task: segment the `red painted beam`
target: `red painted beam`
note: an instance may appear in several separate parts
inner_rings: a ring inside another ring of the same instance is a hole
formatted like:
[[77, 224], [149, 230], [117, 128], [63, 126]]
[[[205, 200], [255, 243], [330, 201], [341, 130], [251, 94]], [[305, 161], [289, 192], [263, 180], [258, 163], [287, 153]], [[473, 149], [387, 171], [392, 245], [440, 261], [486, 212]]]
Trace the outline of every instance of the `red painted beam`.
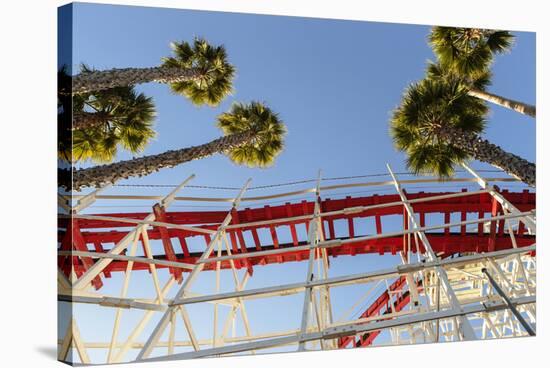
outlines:
[[[156, 227], [160, 234], [164, 250], [166, 256], [169, 261], [175, 261], [177, 260], [174, 249], [172, 245], [171, 239], [167, 228], [163, 226]], [[162, 222], [167, 222], [166, 213], [163, 207], [156, 203], [153, 207], [153, 212], [155, 216], [155, 221]], [[180, 283], [183, 281], [182, 273], [181, 269], [175, 268], [170, 268], [170, 272], [174, 277], [177, 282]]]
[[[88, 251], [87, 244], [80, 230], [78, 220], [73, 220], [70, 224], [61, 242], [60, 249], [66, 251], [70, 251], [74, 250], [79, 251]], [[67, 277], [69, 277], [73, 268], [78, 278], [94, 264], [94, 260], [89, 257], [84, 257], [80, 258], [75, 256], [58, 256], [58, 267], [64, 272]], [[92, 280], [92, 284], [96, 290], [102, 288], [103, 284], [101, 277], [97, 276]], [[106, 275], [111, 275], [107, 270]]]
[[[447, 237], [441, 233], [427, 233], [428, 238], [432, 247], [437, 254], [447, 248], [448, 253], [473, 252], [484, 252], [488, 251], [489, 233], [480, 237], [477, 233], [471, 233], [463, 236], [459, 233], [452, 233]], [[402, 243], [402, 236], [390, 237], [390, 238], [361, 241], [345, 244], [335, 248], [327, 248], [327, 256], [332, 257], [347, 256], [358, 254], [378, 253], [381, 248], [384, 254], [391, 253], [392, 249], [399, 247]], [[292, 251], [279, 255], [263, 256], [254, 256], [255, 247], [250, 247], [247, 252], [253, 257], [247, 259], [252, 266], [280, 263], [280, 256], [283, 263], [301, 261], [308, 258], [308, 250]], [[513, 248], [509, 236], [497, 237], [495, 239], [495, 250], [499, 250]], [[202, 253], [198, 252], [191, 252], [189, 258], [181, 254], [176, 254], [178, 261], [192, 264], [196, 262]], [[126, 261], [112, 261], [106, 270], [110, 272], [125, 271]], [[535, 236], [525, 236], [516, 239], [518, 246], [523, 247], [532, 245], [535, 241]], [[149, 270], [148, 265], [136, 262], [133, 270]], [[221, 269], [229, 269], [231, 264], [227, 261], [221, 261], [220, 265]], [[215, 270], [215, 263], [205, 264], [204, 270]], [[279, 248], [294, 248], [293, 243], [279, 244]], [[156, 259], [166, 260], [166, 255], [155, 255]], [[263, 250], [275, 249], [272, 245], [262, 247]], [[156, 268], [166, 268], [159, 264]], [[416, 253], [416, 249], [412, 247], [411, 251]], [[226, 255], [225, 250], [221, 255]], [[305, 245], [304, 241], [299, 245]], [[240, 250], [237, 254], [243, 253]], [[189, 271], [184, 268], [184, 272]]]
[[[259, 251], [276, 248], [294, 247], [305, 244], [305, 236], [301, 242], [297, 232], [297, 225], [308, 225], [308, 220], [292, 220], [279, 223], [256, 226], [247, 226], [227, 231], [232, 243], [232, 253], [237, 254], [246, 252], [252, 254]], [[483, 232], [482, 224], [478, 233], [466, 233], [463, 226], [458, 234], [447, 231], [427, 234], [435, 252], [455, 253], [466, 252], [485, 252], [491, 250], [506, 249], [512, 247], [511, 241], [499, 224], [496, 232], [496, 221], [492, 226], [489, 234]], [[440, 214], [442, 219], [449, 220], [452, 213], [459, 213], [463, 220], [468, 212], [482, 216], [486, 213], [495, 214], [495, 207], [491, 195], [484, 193], [469, 196], [424, 202], [414, 204], [414, 211], [419, 214], [421, 226], [426, 226], [426, 214]], [[191, 250], [187, 245], [189, 240], [194, 237], [204, 238], [204, 246], [209, 243], [210, 235], [178, 229], [154, 226], [146, 230], [150, 239], [163, 241], [164, 253], [155, 255], [157, 258], [194, 264], [202, 252], [202, 248]], [[133, 226], [127, 223], [98, 220], [79, 219], [78, 223], [83, 241], [79, 246], [83, 249], [89, 244], [93, 245], [97, 251], [107, 252], [111, 245], [121, 240]], [[313, 213], [314, 202], [305, 200], [300, 202], [246, 209], [233, 212], [233, 224], [280, 219]], [[386, 254], [390, 253], [394, 254], [403, 248], [403, 236], [389, 238], [361, 241], [326, 250], [328, 256], [333, 257], [372, 253]], [[157, 211], [158, 219], [170, 223], [196, 226], [209, 229], [216, 229], [228, 213], [224, 211], [180, 212], [167, 212]], [[334, 220], [342, 220], [352, 224], [354, 219], [372, 217], [375, 221], [376, 234], [382, 233], [382, 222], [385, 216], [404, 215], [402, 204], [374, 209], [352, 214], [343, 214], [323, 217], [323, 221], [328, 223], [328, 234], [330, 239], [335, 238]], [[320, 202], [323, 212], [336, 211], [351, 207], [372, 205], [399, 201], [399, 195], [375, 195], [364, 197], [337, 199], [325, 199]], [[308, 258], [308, 250], [269, 256], [259, 256], [234, 262], [238, 268], [247, 267], [250, 273], [255, 265], [301, 261]], [[521, 211], [527, 211], [535, 208], [536, 194], [525, 191], [518, 193], [503, 191], [502, 195], [513, 203]], [[59, 226], [60, 249], [67, 250], [72, 249], [67, 230], [62, 230], [70, 224], [67, 219], [60, 219]], [[78, 275], [82, 274], [95, 260], [72, 257], [72, 262]], [[290, 226], [292, 240], [291, 244], [280, 244], [277, 234], [277, 227]], [[519, 246], [528, 246], [535, 242], [534, 236], [526, 234], [524, 227], [520, 225], [517, 240]], [[114, 261], [105, 269], [105, 275], [117, 271], [125, 271], [126, 262]], [[148, 213], [116, 213], [105, 216], [144, 219]], [[257, 229], [267, 229], [271, 236], [271, 244], [262, 244]], [[407, 193], [409, 200], [451, 193], [419, 193]], [[70, 257], [60, 257], [60, 266], [65, 272], [70, 271]], [[251, 232], [255, 244], [248, 247], [245, 243], [243, 234], [247, 231]], [[182, 248], [182, 253], [176, 254], [171, 244], [173, 238], [178, 238]], [[141, 263], [134, 263], [134, 270], [148, 269], [148, 265]], [[425, 251], [421, 245], [418, 251], [413, 241], [412, 252]], [[347, 227], [351, 236], [356, 235], [352, 225]], [[230, 267], [229, 262], [221, 262], [221, 269]], [[205, 270], [215, 269], [215, 264], [207, 264]], [[173, 268], [172, 272], [187, 272], [187, 270]]]
[[[398, 312], [402, 311], [410, 302], [410, 291], [408, 290], [396, 295], [394, 303], [390, 303], [391, 297], [386, 289], [367, 309], [359, 318], [365, 318], [377, 315], [384, 315], [392, 313], [393, 311]], [[352, 342], [354, 347], [363, 347], [371, 345], [380, 334], [381, 330], [366, 332], [357, 339], [353, 336], [346, 337], [339, 340], [339, 348], [344, 348]], [[406, 278], [402, 276], [389, 286], [390, 291], [398, 291], [402, 289], [406, 282]], [[420, 280], [417, 285], [418, 287], [422, 287], [422, 283]]]
[[[382, 309], [387, 306], [390, 299], [390, 295], [387, 289], [382, 292], [382, 293], [358, 318], [358, 319], [371, 317], [379, 314]], [[403, 275], [394, 281], [389, 287], [390, 291], [395, 291], [399, 290], [406, 284], [406, 279]], [[356, 347], [355, 336], [345, 336], [347, 337], [340, 338], [338, 346], [341, 349], [347, 347], [352, 341]]]

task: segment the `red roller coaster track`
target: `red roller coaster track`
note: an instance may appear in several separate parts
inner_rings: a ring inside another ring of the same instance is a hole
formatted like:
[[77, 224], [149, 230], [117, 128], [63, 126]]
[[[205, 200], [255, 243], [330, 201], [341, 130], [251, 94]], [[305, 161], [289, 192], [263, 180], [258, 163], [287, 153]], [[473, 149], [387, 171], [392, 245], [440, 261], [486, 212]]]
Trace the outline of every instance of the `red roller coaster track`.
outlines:
[[[129, 223], [99, 220], [74, 219], [70, 222], [66, 219], [60, 219], [59, 230], [60, 250], [89, 251], [89, 245], [97, 252], [107, 252], [110, 244], [116, 243], [128, 233]], [[233, 254], [250, 253], [277, 248], [290, 248], [307, 243], [304, 237], [299, 237], [298, 225], [307, 225], [309, 220], [305, 219], [226, 230], [231, 240]], [[505, 249], [512, 246], [510, 239], [505, 235], [504, 220], [491, 224], [490, 232], [484, 231], [483, 224], [479, 223], [477, 232], [466, 231], [466, 226], [462, 226], [459, 232], [452, 232], [447, 228], [442, 232], [427, 233], [435, 252], [448, 254], [466, 252], [481, 252]], [[447, 224], [453, 214], [458, 214], [461, 220], [466, 220], [468, 213], [474, 213], [481, 218], [486, 214], [498, 215], [503, 213], [499, 205], [487, 192], [468, 196], [423, 202], [414, 205], [415, 212], [419, 215], [421, 227], [425, 225], [427, 215], [442, 213]], [[386, 216], [403, 215], [403, 205], [390, 206], [354, 213], [323, 217], [324, 231], [326, 240], [354, 238], [361, 229], [357, 229], [353, 219], [374, 217], [376, 234], [382, 234], [382, 219]], [[202, 252], [191, 252], [186, 242], [192, 237], [203, 237], [207, 245], [211, 236], [180, 229], [153, 226], [147, 231], [149, 238], [162, 241], [164, 253], [156, 254], [154, 258], [194, 264]], [[281, 205], [242, 209], [233, 213], [233, 224], [273, 220], [312, 214], [314, 204], [311, 200]], [[370, 253], [395, 254], [403, 249], [403, 235], [355, 242], [328, 249], [328, 255], [332, 257]], [[156, 220], [181, 225], [194, 225], [208, 229], [215, 229], [223, 219], [225, 211], [165, 212], [157, 204], [154, 208]], [[346, 208], [396, 202], [400, 200], [398, 195], [374, 195], [366, 197], [335, 199], [325, 198], [321, 204], [321, 212], [337, 211]], [[236, 267], [248, 267], [252, 273], [252, 266], [286, 262], [301, 261], [308, 258], [308, 250], [298, 250], [276, 255], [252, 257], [236, 261]], [[505, 190], [501, 193], [521, 211], [529, 211], [535, 207], [536, 195], [527, 191], [511, 193]], [[71, 257], [77, 277], [83, 274], [95, 261], [90, 258]], [[518, 247], [533, 244], [532, 236], [527, 235], [521, 222], [517, 231]], [[125, 271], [127, 262], [115, 260], [105, 269], [104, 276], [109, 277], [111, 272]], [[289, 228], [293, 243], [280, 243], [276, 231], [284, 227]], [[101, 216], [119, 217], [142, 220], [148, 213], [116, 213]], [[334, 223], [338, 220], [347, 221], [347, 234], [337, 237]], [[70, 257], [59, 255], [59, 266], [68, 275], [71, 268]], [[261, 228], [269, 230], [271, 240], [270, 244], [262, 244], [258, 232]], [[409, 200], [451, 193], [420, 193], [408, 193]], [[171, 268], [170, 272], [179, 280], [186, 269]], [[135, 263], [134, 270], [149, 269], [146, 263]], [[244, 232], [251, 232], [253, 244], [246, 244]], [[221, 268], [230, 268], [229, 261], [221, 261]], [[96, 279], [93, 284], [97, 288], [101, 287], [101, 279]], [[205, 264], [205, 270], [213, 270], [214, 264]], [[173, 247], [178, 242], [179, 248]], [[413, 247], [412, 252], [418, 251]]]
[[[281, 248], [293, 248], [307, 243], [304, 231], [299, 231], [298, 225], [308, 226], [308, 219], [283, 221], [287, 218], [313, 214], [314, 201], [302, 201], [296, 203], [245, 209], [233, 212], [232, 225], [264, 221], [264, 224], [227, 229], [233, 254], [249, 253], [250, 257], [235, 260], [235, 266], [239, 268], [246, 267], [251, 275], [254, 266], [307, 260], [309, 250], [303, 249], [278, 254], [253, 256], [255, 252]], [[108, 252], [110, 244], [115, 244], [128, 234], [129, 223], [94, 219], [59, 219], [59, 250]], [[434, 251], [444, 257], [455, 253], [496, 251], [513, 247], [511, 239], [505, 232], [504, 220], [491, 222], [488, 232], [480, 222], [475, 232], [469, 231], [465, 225], [460, 226], [460, 231], [452, 232], [447, 228], [440, 232], [425, 232]], [[436, 214], [443, 215], [445, 223], [449, 223], [452, 216], [459, 216], [461, 221], [465, 221], [469, 213], [481, 218], [488, 214], [495, 216], [503, 214], [501, 205], [486, 192], [473, 195], [419, 202], [413, 205], [415, 213], [419, 216], [420, 226], [425, 226], [427, 216]], [[373, 218], [376, 234], [382, 234], [383, 217], [399, 215], [406, 230], [407, 224], [402, 203], [391, 206], [323, 217], [323, 232], [326, 240], [355, 238], [366, 230], [357, 227], [354, 219]], [[180, 229], [157, 226], [150, 226], [147, 232], [150, 239], [161, 240], [163, 252], [154, 255], [155, 259], [194, 264], [200, 257], [202, 251], [191, 251], [187, 241], [195, 237], [203, 238], [206, 246], [210, 241], [210, 235]], [[343, 244], [326, 250], [329, 257], [348, 256], [367, 253], [394, 254], [404, 249], [404, 234]], [[181, 225], [191, 225], [207, 229], [216, 229], [226, 216], [224, 211], [165, 212], [158, 204], [153, 207], [156, 221]], [[384, 291], [364, 312], [359, 318], [369, 317], [402, 310], [410, 301], [410, 292], [403, 290], [405, 279], [401, 276], [388, 289], [397, 296], [392, 299], [388, 290]], [[364, 197], [333, 199], [327, 198], [321, 201], [321, 213], [338, 211], [348, 208], [398, 202], [399, 195], [373, 195]], [[96, 262], [92, 257], [58, 256], [59, 268], [68, 276], [72, 266], [78, 278]], [[537, 195], [526, 190], [522, 192], [509, 192], [504, 190], [500, 193], [522, 212], [534, 209]], [[375, 331], [358, 337], [350, 336], [339, 340], [339, 347], [344, 348], [351, 345], [355, 347], [371, 345], [380, 332]], [[114, 260], [105, 269], [102, 276], [97, 276], [91, 283], [98, 290], [103, 284], [101, 277], [110, 277], [112, 272], [124, 272], [128, 261]], [[527, 233], [521, 221], [515, 231], [517, 246], [521, 247], [533, 244], [534, 236]], [[149, 213], [116, 213], [99, 215], [106, 216], [143, 220]], [[168, 267], [170, 272], [180, 283], [187, 269], [158, 265], [158, 269]], [[419, 193], [407, 193], [408, 200], [445, 195], [450, 193]], [[347, 222], [347, 233], [337, 236], [334, 223], [339, 220]], [[278, 234], [284, 228], [290, 231], [292, 243], [280, 243]], [[262, 243], [259, 230], [267, 230], [271, 241]], [[148, 270], [148, 264], [137, 262], [133, 264], [133, 270]], [[230, 261], [222, 261], [220, 265], [223, 270], [230, 267]], [[204, 270], [215, 269], [215, 263], [206, 263]], [[245, 232], [250, 234], [253, 242], [245, 243]], [[411, 252], [424, 251], [421, 245], [419, 250], [412, 246]], [[270, 222], [270, 220], [283, 220], [280, 222]]]

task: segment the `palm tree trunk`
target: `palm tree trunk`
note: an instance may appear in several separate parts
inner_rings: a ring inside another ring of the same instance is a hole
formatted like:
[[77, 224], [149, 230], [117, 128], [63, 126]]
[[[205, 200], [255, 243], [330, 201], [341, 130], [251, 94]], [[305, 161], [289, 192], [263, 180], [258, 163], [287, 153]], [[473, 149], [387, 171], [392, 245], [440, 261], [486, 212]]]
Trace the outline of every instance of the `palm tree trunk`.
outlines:
[[80, 130], [87, 129], [99, 126], [107, 122], [110, 114], [103, 112], [93, 112], [81, 111], [73, 113], [72, 130]]
[[515, 111], [525, 115], [528, 115], [535, 118], [536, 116], [536, 106], [531, 105], [521, 102], [513, 100], [497, 95], [486, 92], [475, 88], [471, 88], [468, 93], [471, 96], [493, 103], [501, 106]]
[[445, 126], [438, 129], [438, 136], [444, 141], [453, 146], [461, 149], [477, 160], [482, 161], [502, 170], [532, 187], [536, 187], [536, 165], [518, 156], [508, 152], [473, 133], [450, 127]]
[[101, 71], [97, 71], [83, 72], [73, 77], [72, 90], [72, 94], [80, 94], [108, 89], [116, 87], [129, 86], [150, 82], [166, 83], [170, 83], [193, 80], [199, 77], [202, 71], [196, 68], [185, 69], [172, 67], [159, 66], [148, 68], [131, 68], [113, 69]]
[[69, 190], [79, 190], [83, 187], [99, 187], [109, 183], [114, 183], [122, 179], [145, 176], [164, 168], [169, 168], [190, 161], [204, 158], [217, 153], [224, 153], [230, 150], [252, 142], [255, 138], [255, 134], [253, 130], [243, 132], [222, 137], [205, 144], [177, 150], [167, 151], [161, 154], [146, 156], [129, 160], [77, 170], [73, 169], [72, 178], [72, 183], [68, 181], [70, 175], [60, 175], [64, 173], [58, 173], [58, 177], [63, 178], [67, 178], [59, 185]]

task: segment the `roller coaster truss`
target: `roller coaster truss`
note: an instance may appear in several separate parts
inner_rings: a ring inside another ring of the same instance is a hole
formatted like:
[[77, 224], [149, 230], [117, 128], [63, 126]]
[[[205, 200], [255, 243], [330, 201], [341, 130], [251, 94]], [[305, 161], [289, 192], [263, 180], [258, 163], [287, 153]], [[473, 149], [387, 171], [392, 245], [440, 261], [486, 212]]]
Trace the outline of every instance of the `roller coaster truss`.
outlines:
[[[99, 333], [105, 341], [87, 341], [79, 329], [91, 324], [77, 321], [78, 313], [71, 313], [65, 326], [59, 330], [58, 359], [67, 362], [104, 363], [182, 359], [275, 351], [330, 349], [498, 338], [533, 335], [536, 330], [536, 234], [535, 193], [500, 190], [488, 182], [514, 180], [499, 178], [485, 179], [465, 165], [471, 177], [454, 181], [479, 183], [479, 190], [430, 193], [426, 192], [408, 193], [403, 186], [408, 184], [434, 182], [430, 179], [399, 180], [389, 167], [390, 181], [321, 186], [321, 172], [315, 187], [298, 191], [255, 197], [244, 197], [250, 183], [249, 179], [235, 198], [201, 198], [176, 196], [195, 176], [190, 176], [165, 196], [105, 195], [103, 187], [85, 195], [59, 195], [58, 300], [72, 307], [80, 305], [112, 311], [113, 322], [110, 328]], [[298, 323], [294, 328], [256, 333], [248, 315], [256, 300], [304, 296], [285, 310], [263, 310], [264, 314], [296, 315]], [[247, 288], [247, 284], [263, 267], [302, 261], [308, 265], [301, 281], [281, 284], [276, 280], [266, 286]], [[330, 270], [337, 257], [369, 255], [397, 256], [401, 262], [386, 268], [373, 269], [367, 261], [364, 272], [333, 276]], [[82, 214], [97, 200], [134, 201], [157, 201], [150, 213]], [[336, 199], [323, 198], [320, 194], [341, 188], [393, 186], [396, 193]], [[175, 201], [231, 203], [230, 211], [167, 211]], [[151, 276], [153, 294], [146, 297], [129, 296], [130, 279], [134, 273]], [[239, 209], [241, 203], [261, 203], [276, 198], [286, 198], [298, 195], [312, 195], [311, 200]], [[213, 292], [194, 292], [198, 279], [206, 270], [214, 273]], [[123, 312], [129, 310], [141, 313], [134, 325], [121, 332]], [[355, 298], [340, 300], [334, 289], [356, 287]], [[400, 230], [387, 230], [382, 227], [385, 217], [399, 218]], [[195, 316], [188, 310], [194, 305], [207, 305], [213, 311]], [[359, 228], [360, 219], [373, 220], [372, 232]], [[209, 325], [210, 336], [198, 336], [197, 326]], [[346, 307], [339, 319], [335, 315], [335, 298], [340, 308]], [[281, 241], [283, 229], [291, 235]], [[232, 284], [231, 290], [222, 287], [222, 282]], [[180, 338], [184, 329], [186, 338]]]

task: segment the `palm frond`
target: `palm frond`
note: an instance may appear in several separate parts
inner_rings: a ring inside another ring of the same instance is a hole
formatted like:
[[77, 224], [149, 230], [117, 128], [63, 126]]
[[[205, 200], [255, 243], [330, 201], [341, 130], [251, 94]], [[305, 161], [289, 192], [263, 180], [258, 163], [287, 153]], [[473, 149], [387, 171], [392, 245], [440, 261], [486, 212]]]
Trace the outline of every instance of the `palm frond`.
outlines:
[[408, 86], [402, 98], [401, 104], [396, 108], [390, 121], [390, 133], [396, 149], [406, 154], [406, 166], [415, 173], [435, 175], [443, 179], [450, 177], [454, 174], [454, 167], [469, 158], [466, 153], [441, 139], [438, 133], [440, 127], [448, 126], [477, 134], [481, 133], [485, 127], [484, 116], [488, 110], [483, 102], [467, 94], [468, 89], [461, 80], [448, 75], [436, 64], [429, 64], [428, 69], [429, 78]]
[[475, 79], [485, 72], [490, 66], [493, 60], [493, 54], [501, 53], [509, 50], [512, 46], [514, 36], [509, 31], [477, 29], [479, 28], [441, 27], [435, 26], [432, 30], [429, 36], [429, 41], [439, 62], [444, 68], [453, 72], [463, 77]]
[[229, 158], [235, 163], [245, 165], [252, 167], [267, 167], [272, 165], [277, 157], [284, 148], [284, 137], [286, 134], [286, 127], [277, 114], [264, 104], [254, 101], [248, 104], [234, 103], [229, 112], [221, 114], [218, 118], [217, 125], [225, 135], [229, 135], [242, 133], [250, 131], [253, 132], [254, 138], [250, 143], [240, 146], [232, 150], [228, 154]]
[[496, 53], [501, 53], [509, 51], [513, 45], [514, 36], [510, 32], [506, 31], [492, 31], [487, 37], [486, 43], [491, 52]]
[[[105, 163], [112, 162], [118, 153], [118, 148], [122, 148], [134, 154], [142, 152], [148, 144], [156, 135], [153, 124], [156, 115], [155, 106], [152, 98], [146, 96], [142, 93], [137, 93], [133, 87], [117, 87], [110, 89], [73, 96], [73, 113], [84, 111], [94, 114], [101, 114], [105, 119], [101, 125], [75, 130], [73, 134], [72, 147], [60, 147], [59, 157], [65, 159], [72, 156], [72, 160], [76, 162], [83, 162], [88, 160], [98, 163]], [[81, 72], [89, 72], [94, 70], [89, 66], [81, 65]]]
[[235, 76], [235, 67], [229, 63], [227, 53], [223, 46], [212, 46], [204, 39], [200, 38], [196, 38], [192, 45], [184, 41], [180, 43], [172, 43], [172, 48], [175, 56], [163, 58], [163, 66], [183, 68], [186, 69], [195, 68], [201, 71], [200, 77], [195, 80], [189, 81], [182, 81], [171, 84], [172, 91], [188, 98], [194, 104], [216, 106], [227, 96], [233, 92], [233, 80]]

